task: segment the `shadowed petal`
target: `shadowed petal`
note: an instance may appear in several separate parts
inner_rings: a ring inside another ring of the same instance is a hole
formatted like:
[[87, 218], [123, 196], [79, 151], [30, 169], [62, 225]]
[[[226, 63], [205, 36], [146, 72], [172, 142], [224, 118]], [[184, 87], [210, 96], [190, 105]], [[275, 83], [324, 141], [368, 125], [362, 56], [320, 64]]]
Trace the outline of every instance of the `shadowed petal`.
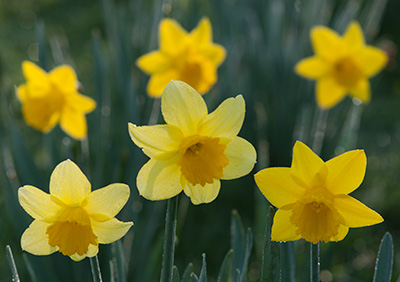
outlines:
[[244, 139], [240, 137], [234, 137], [231, 142], [228, 143], [226, 148], [224, 152], [225, 156], [228, 158], [229, 162], [223, 169], [223, 175], [222, 179], [233, 179], [241, 177], [250, 173], [254, 166], [256, 162], [256, 152], [254, 148], [251, 143]]
[[67, 65], [63, 65], [55, 68], [49, 73], [49, 77], [52, 83], [56, 86], [58, 90], [62, 91], [64, 93], [73, 93], [77, 91], [77, 78], [75, 72], [73, 68]]
[[147, 91], [150, 96], [154, 98], [162, 97], [161, 96], [163, 92], [163, 91], [167, 85], [167, 84], [171, 82], [171, 80], [174, 80], [179, 78], [179, 73], [174, 69], [170, 69], [166, 71], [165, 72], [153, 74], [150, 78], [148, 83], [147, 86]]
[[99, 248], [98, 250], [98, 246], [90, 244], [89, 244], [88, 248], [88, 252], [86, 254], [80, 255], [79, 255], [76, 253], [69, 257], [73, 260], [76, 261], [78, 261], [77, 262], [82, 260], [87, 257], [93, 257], [97, 255]]
[[354, 88], [350, 89], [350, 94], [354, 97], [359, 99], [365, 103], [367, 103], [370, 101], [371, 95], [370, 84], [368, 80], [366, 79], [361, 79]]
[[331, 239], [330, 237], [330, 241], [340, 241], [344, 239], [348, 233], [349, 229], [350, 228], [341, 224], [339, 226], [338, 233], [337, 235], [332, 237]]
[[296, 232], [297, 228], [291, 223], [291, 219], [292, 210], [286, 210], [278, 209], [274, 216], [272, 228], [271, 233], [271, 240], [276, 241], [292, 241], [300, 239], [300, 235], [296, 234]]
[[22, 249], [32, 254], [37, 255], [48, 255], [53, 253], [57, 251], [59, 247], [53, 247], [48, 244], [48, 235], [46, 234], [46, 230], [49, 224], [39, 220], [34, 220], [22, 235], [21, 240], [21, 245]]
[[215, 178], [213, 183], [206, 183], [203, 187], [199, 184], [198, 184], [194, 186], [188, 182], [186, 186], [184, 188], [184, 192], [189, 198], [190, 196], [191, 202], [195, 205], [197, 205], [205, 203], [209, 203], [216, 199], [219, 193], [220, 187], [220, 181], [216, 179]]
[[120, 221], [114, 218], [104, 222], [99, 222], [91, 219], [91, 223], [93, 230], [94, 234], [98, 237], [98, 242], [102, 244], [108, 244], [118, 240], [124, 236], [128, 231], [133, 224], [132, 222], [124, 222]]

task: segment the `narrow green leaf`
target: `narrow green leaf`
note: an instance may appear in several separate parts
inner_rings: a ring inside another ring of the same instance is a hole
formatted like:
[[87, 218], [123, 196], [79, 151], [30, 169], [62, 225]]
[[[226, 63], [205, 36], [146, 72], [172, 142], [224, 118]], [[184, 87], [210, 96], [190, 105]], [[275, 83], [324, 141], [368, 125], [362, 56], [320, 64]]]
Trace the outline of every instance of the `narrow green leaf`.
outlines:
[[90, 259], [90, 264], [92, 273], [93, 281], [96, 282], [103, 282], [102, 277], [100, 269], [99, 262], [97, 255], [93, 257], [88, 258]]
[[230, 249], [224, 258], [219, 273], [217, 281], [220, 282], [227, 282], [232, 280], [232, 266], [234, 250]]
[[189, 282], [194, 281], [191, 278], [191, 273], [193, 273], [193, 264], [191, 263], [189, 263], [184, 272], [182, 276], [182, 282]]
[[191, 273], [190, 276], [190, 277], [192, 280], [191, 281], [195, 282], [199, 282], [199, 279], [195, 273]]
[[240, 276], [237, 271], [241, 272], [243, 266], [245, 255], [245, 233], [244, 228], [239, 215], [237, 211], [233, 209], [232, 213], [231, 234], [231, 242], [232, 248], [234, 252], [233, 257], [233, 261], [232, 270], [234, 281], [240, 281]]
[[253, 236], [252, 232], [250, 228], [249, 227], [247, 232], [246, 239], [246, 244], [245, 255], [241, 271], [240, 281], [245, 281], [246, 279], [247, 272], [249, 260], [253, 244]]
[[202, 257], [203, 257], [202, 266], [200, 274], [199, 279], [198, 281], [201, 282], [207, 282], [207, 278], [206, 263], [206, 256], [203, 252]]
[[110, 266], [112, 271], [111, 273], [113, 278], [115, 282], [124, 282], [126, 281], [126, 277], [125, 268], [126, 262], [123, 250], [122, 244], [120, 240], [118, 240], [118, 241], [111, 244], [111, 253]]
[[173, 273], [172, 282], [180, 282], [179, 270], [178, 270], [177, 266], [174, 265], [173, 268]]
[[10, 268], [11, 268], [12, 276], [12, 281], [18, 282], [20, 281], [18, 272], [13, 256], [11, 248], [8, 244], [6, 247], [6, 253]]
[[381, 242], [376, 262], [374, 278], [373, 281], [376, 282], [385, 282], [390, 281], [392, 271], [393, 261], [393, 242], [391, 234], [388, 231], [384, 236]]
[[[280, 243], [280, 251], [281, 261], [280, 259], [281, 267], [281, 281], [287, 281], [294, 282], [296, 281], [295, 276], [296, 278], [295, 271], [295, 263], [294, 248], [294, 244], [293, 240], [288, 242]], [[279, 248], [278, 251], [279, 253]]]

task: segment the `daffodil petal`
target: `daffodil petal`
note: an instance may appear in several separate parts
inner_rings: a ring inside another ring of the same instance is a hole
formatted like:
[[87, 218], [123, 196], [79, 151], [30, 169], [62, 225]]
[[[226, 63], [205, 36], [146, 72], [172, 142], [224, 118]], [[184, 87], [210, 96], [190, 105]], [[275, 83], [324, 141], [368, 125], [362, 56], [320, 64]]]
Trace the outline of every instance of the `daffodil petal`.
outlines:
[[326, 187], [333, 195], [342, 194], [348, 194], [352, 192], [360, 186], [363, 180], [365, 175], [366, 165], [367, 161], [366, 156], [363, 150], [354, 150], [342, 154], [326, 162], [326, 165], [328, 169], [328, 174], [326, 180]]
[[86, 177], [75, 163], [68, 159], [64, 161], [57, 165], [52, 174], [50, 178], [50, 194], [60, 200], [67, 205], [80, 204], [88, 195], [91, 191], [91, 185]]
[[226, 49], [222, 46], [218, 44], [213, 44], [210, 46], [206, 47], [201, 50], [205, 55], [205, 56], [209, 58], [210, 60], [214, 65], [218, 66], [225, 60], [226, 54]]
[[159, 51], [153, 51], [151, 52], [146, 54], [138, 58], [136, 62], [137, 66], [143, 71], [148, 74], [152, 74], [159, 73], [163, 72], [171, 66], [171, 63], [169, 57]]
[[60, 118], [60, 113], [50, 110], [47, 102], [42, 97], [37, 99], [28, 99], [22, 106], [22, 112], [26, 123], [34, 128], [43, 132], [48, 132], [55, 127]]
[[326, 74], [328, 70], [328, 65], [319, 57], [315, 56], [303, 59], [300, 61], [295, 65], [295, 69], [296, 73], [307, 78], [313, 79], [317, 79], [320, 78]]
[[219, 193], [220, 187], [220, 181], [216, 179], [215, 178], [213, 183], [206, 183], [203, 187], [199, 184], [198, 184], [194, 186], [192, 184], [188, 183], [184, 188], [184, 193], [189, 197], [190, 197], [191, 202], [195, 205], [197, 205], [205, 203], [209, 203], [216, 199]]
[[350, 90], [350, 95], [354, 97], [359, 99], [365, 103], [367, 103], [370, 101], [371, 95], [370, 84], [368, 80], [366, 79], [361, 79], [357, 84], [356, 86], [351, 89]]
[[348, 233], [349, 229], [350, 228], [341, 224], [339, 225], [338, 234], [334, 236], [329, 240], [332, 241], [336, 241], [336, 242], [340, 241], [344, 239]]
[[226, 148], [224, 152], [225, 156], [228, 158], [229, 162], [223, 169], [223, 175], [222, 179], [233, 179], [241, 177], [250, 173], [254, 166], [256, 162], [256, 152], [254, 148], [251, 143], [244, 139], [240, 137], [234, 137], [231, 142], [228, 143]]
[[171, 81], [172, 80], [179, 78], [179, 74], [176, 70], [172, 69], [171, 69], [164, 72], [154, 74], [151, 76], [147, 85], [147, 91], [150, 96], [154, 98], [162, 97], [161, 96], [165, 88]]
[[115, 218], [102, 222], [91, 220], [91, 224], [93, 229], [94, 234], [98, 237], [98, 242], [102, 244], [108, 244], [118, 240], [122, 238], [128, 231], [133, 224], [132, 222], [124, 222], [120, 221]]
[[275, 214], [273, 221], [273, 223], [271, 233], [271, 240], [280, 242], [281, 241], [292, 241], [300, 239], [300, 235], [296, 234], [296, 227], [291, 223], [291, 219], [292, 210], [286, 210], [278, 209]]
[[76, 139], [83, 139], [87, 134], [87, 126], [86, 119], [85, 115], [81, 112], [74, 109], [70, 107], [66, 107], [63, 111], [61, 116], [60, 123], [61, 128], [69, 135]]
[[179, 81], [171, 81], [165, 88], [161, 99], [162, 113], [167, 124], [176, 126], [182, 131], [184, 135], [190, 135], [195, 134], [200, 120], [207, 116], [208, 111], [204, 100], [198, 92], [186, 83]]
[[379, 214], [351, 196], [345, 195], [338, 195], [334, 197], [334, 206], [345, 221], [348, 227], [361, 227], [368, 226], [376, 224], [383, 222], [383, 218]]
[[82, 255], [79, 255], [76, 253], [70, 256], [71, 259], [77, 262], [82, 260], [87, 257], [93, 257], [97, 255], [99, 248], [98, 250], [98, 246], [91, 244], [89, 244], [87, 253]]
[[324, 182], [328, 172], [327, 168], [323, 160], [317, 155], [307, 146], [303, 142], [297, 141], [293, 148], [293, 157], [291, 169], [290, 173], [292, 178], [297, 184], [302, 186], [306, 188], [311, 188], [320, 185]]
[[62, 65], [55, 68], [49, 73], [49, 77], [53, 85], [57, 85], [59, 91], [61, 91], [64, 93], [72, 93], [76, 92], [77, 88], [77, 78], [75, 72], [73, 68], [67, 65]]
[[300, 186], [293, 181], [291, 175], [291, 168], [277, 168], [273, 167], [271, 168], [267, 168], [260, 171], [254, 175], [255, 181], [258, 187], [268, 201], [274, 206], [279, 208], [288, 204], [294, 203], [300, 199], [304, 193], [306, 189], [304, 187]]
[[166, 19], [162, 20], [159, 27], [159, 41], [160, 49], [163, 53], [172, 54], [176, 54], [179, 46], [185, 39], [187, 33], [178, 22], [172, 19]]
[[242, 126], [245, 114], [245, 103], [242, 95], [239, 95], [234, 98], [229, 98], [224, 101], [219, 105], [217, 109], [208, 115], [200, 122], [198, 130], [199, 134], [208, 136], [217, 137], [226, 137], [230, 138], [238, 134]]
[[316, 87], [316, 96], [318, 105], [322, 108], [325, 109], [331, 108], [341, 101], [346, 95], [347, 90], [336, 82], [336, 80], [332, 77], [328, 76], [318, 80]]
[[182, 134], [178, 128], [173, 126], [167, 125], [138, 126], [131, 123], [128, 124], [129, 129], [129, 133], [132, 140], [138, 147], [142, 148], [144, 153], [151, 158], [158, 157], [164, 159], [163, 157], [167, 157], [177, 153], [179, 149], [180, 143], [182, 139]]
[[339, 48], [340, 44], [340, 38], [338, 34], [334, 31], [326, 27], [322, 26], [315, 26], [311, 31], [311, 37], [313, 48], [317, 56], [330, 61], [334, 60]]
[[18, 199], [20, 204], [29, 215], [36, 219], [42, 220], [48, 222], [55, 220], [62, 210], [62, 207], [53, 201], [50, 195], [35, 187], [30, 185], [26, 185], [18, 189]]
[[78, 93], [76, 94], [70, 95], [66, 98], [68, 98], [69, 105], [75, 109], [77, 111], [83, 113], [89, 113], [93, 111], [96, 107], [96, 101], [91, 98]]
[[47, 228], [49, 224], [39, 220], [34, 220], [22, 235], [21, 240], [21, 246], [23, 250], [35, 255], [48, 255], [53, 253], [57, 251], [59, 247], [53, 247], [48, 244], [48, 236], [46, 233]]
[[177, 195], [182, 191], [182, 188], [180, 180], [181, 176], [180, 168], [177, 164], [177, 157], [168, 161], [159, 161], [155, 159], [150, 159], [141, 169], [138, 174], [137, 179], [137, 186], [140, 195], [150, 200], [162, 200], [170, 198]]
[[27, 89], [27, 85], [25, 84], [21, 85], [16, 89], [16, 94], [18, 99], [23, 103], [27, 101], [28, 97]]
[[355, 48], [362, 47], [365, 43], [365, 41], [363, 33], [361, 27], [359, 23], [355, 21], [352, 21], [348, 26], [343, 36], [343, 38], [346, 44], [351, 48]]
[[22, 64], [22, 68], [24, 76], [25, 77], [30, 88], [31, 88], [38, 91], [32, 91], [32, 94], [39, 94], [45, 92], [46, 92], [49, 87], [49, 82], [48, 84], [49, 79], [47, 74], [44, 70], [33, 63], [28, 61], [24, 61]]
[[375, 75], [381, 70], [384, 68], [388, 60], [387, 54], [381, 50], [377, 48], [370, 46], [365, 46], [364, 48], [357, 53], [355, 57], [363, 72], [367, 77], [370, 77]]
[[212, 29], [211, 24], [208, 18], [205, 17], [201, 19], [201, 20], [195, 28], [190, 32], [190, 36], [193, 42], [193, 44], [197, 45], [198, 47], [202, 47], [202, 45], [209, 45], [212, 40]]
[[194, 70], [188, 71], [181, 71], [179, 76], [179, 80], [188, 84], [189, 85], [201, 94], [206, 93], [217, 80], [217, 70], [215, 66], [212, 61], [207, 58], [203, 56], [199, 56], [199, 57], [192, 60], [187, 60], [192, 62], [192, 64], [195, 65]]
[[129, 198], [130, 194], [130, 190], [128, 185], [120, 183], [115, 183], [107, 186], [103, 188], [91, 192], [87, 198], [87, 203], [84, 208], [90, 217], [98, 221], [104, 221], [109, 220], [117, 215], [126, 203]]

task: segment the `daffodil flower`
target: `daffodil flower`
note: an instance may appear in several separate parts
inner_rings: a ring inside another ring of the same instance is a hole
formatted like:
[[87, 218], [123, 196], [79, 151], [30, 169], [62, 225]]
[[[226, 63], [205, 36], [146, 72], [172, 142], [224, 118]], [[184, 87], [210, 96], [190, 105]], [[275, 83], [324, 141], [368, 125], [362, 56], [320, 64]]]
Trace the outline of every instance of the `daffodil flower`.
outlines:
[[262, 170], [255, 175], [255, 180], [260, 190], [272, 205], [278, 208], [273, 221], [271, 237], [273, 241], [292, 241], [302, 238], [315, 244], [321, 241], [340, 241], [347, 235], [349, 228], [369, 226], [382, 222], [384, 218], [348, 194], [357, 189], [364, 179], [366, 167], [366, 156], [363, 150], [355, 150], [347, 152], [325, 162], [303, 143], [298, 141], [294, 144], [292, 166], [289, 168], [269, 168]]
[[209, 203], [217, 197], [220, 189], [220, 179], [234, 179], [248, 174], [252, 169], [256, 160], [256, 153], [254, 147], [246, 140], [237, 136], [243, 123], [245, 112], [245, 104], [242, 95], [226, 99], [216, 110], [209, 114], [205, 103], [200, 94], [186, 83], [179, 81], [172, 81], [166, 87], [161, 98], [162, 113], [166, 124], [150, 126], [139, 126], [129, 123], [129, 133], [134, 143], [141, 148], [150, 159], [141, 169], [137, 177], [137, 186], [140, 194], [149, 200], [161, 200], [173, 197], [183, 191], [191, 200], [193, 204]]
[[130, 193], [129, 187], [124, 184], [116, 183], [91, 192], [91, 184], [74, 162], [67, 160], [57, 165], [50, 178], [50, 195], [37, 188], [26, 184], [18, 190], [18, 198], [21, 205], [24, 209], [34, 220], [22, 235], [21, 240], [22, 249], [35, 255], [48, 255], [58, 251], [76, 261], [80, 261], [86, 257], [94, 257], [98, 252], [98, 244], [108, 244], [118, 240], [125, 235], [132, 225], [132, 222], [122, 222], [116, 219], [115, 215], [119, 212], [128, 200]]
[[79, 93], [77, 89], [78, 83], [74, 70], [69, 65], [64, 65], [57, 67], [48, 73], [33, 63], [25, 60], [22, 65], [23, 72], [27, 83], [20, 85], [17, 90], [17, 96], [22, 104], [22, 114], [27, 124], [42, 132], [50, 132], [59, 122], [61, 127], [67, 134], [76, 139], [83, 139], [87, 134], [87, 126], [85, 114], [89, 113], [95, 109], [96, 105], [94, 100]]
[[222, 46], [212, 42], [212, 28], [208, 18], [203, 18], [196, 27], [189, 33], [181, 27], [179, 23], [172, 19], [164, 19], [160, 22], [159, 29], [159, 50], [151, 52], [140, 57], [136, 62], [138, 67], [143, 71], [151, 76], [147, 86], [147, 91], [150, 96], [155, 97], [160, 97], [166, 85], [172, 80], [180, 80], [186, 82], [202, 94], [208, 91], [217, 80], [217, 67], [224, 61], [226, 52]]
[[347, 94], [367, 103], [370, 99], [370, 85], [368, 79], [376, 74], [386, 65], [387, 59], [387, 55], [379, 49], [371, 46], [366, 45], [362, 30], [360, 26], [357, 22], [351, 22], [346, 31], [342, 37], [332, 30], [326, 27], [320, 26], [314, 27], [311, 32], [311, 40], [315, 55], [304, 59], [297, 63], [294, 70], [300, 75], [308, 78], [317, 80], [316, 89], [316, 98], [318, 105], [322, 108], [331, 108], [341, 101]]

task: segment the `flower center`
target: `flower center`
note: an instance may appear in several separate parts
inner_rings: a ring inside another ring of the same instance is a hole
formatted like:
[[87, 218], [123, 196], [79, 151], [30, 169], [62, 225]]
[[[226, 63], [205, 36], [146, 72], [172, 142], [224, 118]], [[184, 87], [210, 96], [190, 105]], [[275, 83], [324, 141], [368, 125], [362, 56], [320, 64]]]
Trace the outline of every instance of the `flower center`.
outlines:
[[333, 69], [334, 75], [337, 81], [342, 85], [348, 87], [353, 87], [362, 77], [362, 72], [355, 62], [351, 58], [347, 57], [343, 57], [345, 58], [340, 59], [334, 64]]
[[306, 240], [315, 244], [321, 241], [329, 242], [332, 237], [338, 234], [338, 231], [340, 223], [340, 216], [336, 209], [333, 206], [333, 197], [326, 189], [318, 187], [319, 188], [313, 188], [306, 192], [302, 199], [295, 204], [291, 217], [291, 221], [297, 228], [296, 233]]
[[49, 245], [54, 246], [52, 247], [58, 246], [60, 251], [65, 255], [70, 256], [76, 253], [80, 255], [87, 253], [89, 244], [98, 245], [97, 237], [92, 230], [89, 217], [85, 211], [85, 210], [80, 207], [68, 207], [58, 219], [58, 220], [49, 226], [46, 231], [49, 237]]
[[220, 138], [214, 138], [196, 135], [194, 135], [184, 139], [180, 146], [180, 156], [178, 162], [181, 168], [181, 172], [186, 179], [193, 185], [199, 184], [203, 186], [207, 183], [213, 183], [215, 179], [221, 179], [223, 175], [223, 169], [229, 162], [228, 158], [225, 156], [224, 152], [227, 146], [219, 143]]
[[186, 63], [182, 69], [180, 75], [180, 79], [185, 82], [189, 84], [191, 86], [196, 89], [198, 89], [202, 79], [202, 72], [201, 65], [197, 62], [193, 61], [195, 62], [186, 62]]

